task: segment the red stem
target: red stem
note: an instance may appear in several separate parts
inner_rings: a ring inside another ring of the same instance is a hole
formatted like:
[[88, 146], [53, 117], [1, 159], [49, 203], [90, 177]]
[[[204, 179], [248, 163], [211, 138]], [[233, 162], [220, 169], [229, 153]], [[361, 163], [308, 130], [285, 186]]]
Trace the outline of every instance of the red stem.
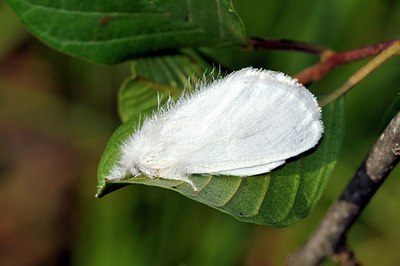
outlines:
[[311, 82], [320, 80], [328, 73], [335, 68], [341, 65], [346, 64], [369, 57], [377, 55], [390, 46], [394, 43], [399, 41], [399, 39], [389, 41], [369, 46], [347, 51], [341, 52], [337, 52], [329, 51], [322, 55], [321, 62], [314, 65], [302, 71], [294, 76], [303, 84], [310, 84]]
[[400, 39], [393, 40], [360, 48], [352, 50], [340, 52], [335, 52], [323, 47], [296, 41], [288, 40], [279, 40], [256, 38], [252, 38], [248, 40], [247, 48], [251, 49], [260, 50], [264, 49], [273, 50], [288, 50], [299, 51], [320, 56], [321, 62], [303, 70], [295, 76], [299, 81], [301, 83], [306, 85], [316, 81], [320, 80], [333, 69], [341, 65], [346, 64], [369, 57], [374, 56], [378, 54], [396, 42], [400, 41]]

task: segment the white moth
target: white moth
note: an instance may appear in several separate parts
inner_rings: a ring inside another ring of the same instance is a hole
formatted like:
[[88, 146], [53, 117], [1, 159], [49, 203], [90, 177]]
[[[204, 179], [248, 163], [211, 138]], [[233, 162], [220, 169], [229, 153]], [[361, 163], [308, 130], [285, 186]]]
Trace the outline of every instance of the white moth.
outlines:
[[243, 68], [209, 84], [203, 84], [192, 93], [175, 102], [169, 103], [151, 118], [144, 121], [142, 127], [130, 136], [120, 147], [120, 160], [111, 171], [107, 179], [112, 180], [120, 180], [129, 175], [135, 176], [144, 175], [149, 177], [183, 181], [189, 183], [196, 191], [196, 187], [190, 178], [191, 174], [201, 174], [250, 176], [268, 172], [285, 163], [285, 160], [308, 150], [317, 144], [323, 133], [320, 108], [314, 96], [304, 87], [295, 80], [283, 73], [251, 68]]

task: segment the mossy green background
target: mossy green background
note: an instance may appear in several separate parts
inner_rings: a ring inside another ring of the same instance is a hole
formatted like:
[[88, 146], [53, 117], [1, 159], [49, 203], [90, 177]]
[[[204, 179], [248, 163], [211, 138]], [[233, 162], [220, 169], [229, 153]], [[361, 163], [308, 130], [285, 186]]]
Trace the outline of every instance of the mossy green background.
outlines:
[[[287, 228], [278, 229], [242, 223], [226, 215], [167, 190], [143, 186], [127, 187], [100, 200], [94, 198], [97, 164], [108, 139], [119, 123], [116, 104], [117, 90], [130, 71], [128, 63], [108, 67], [92, 65], [55, 52], [33, 38], [25, 29], [4, 1], [0, 1], [0, 115], [2, 126], [13, 125], [37, 132], [48, 138], [55, 138], [73, 147], [77, 164], [72, 206], [66, 217], [73, 217], [69, 241], [65, 248], [66, 265], [282, 265], [285, 255], [300, 245], [312, 231], [331, 203], [340, 193], [384, 127], [387, 110], [394, 101], [399, 101], [400, 82], [399, 57], [387, 62], [346, 96], [346, 127], [341, 156], [319, 203], [307, 218]], [[400, 1], [360, 0], [348, 1], [288, 0], [284, 1], [238, 0], [233, 3], [245, 25], [248, 35], [300, 40], [321, 45], [337, 50], [350, 49], [400, 37]], [[400, 200], [398, 192], [400, 171], [396, 169], [367, 207], [349, 235], [349, 241], [363, 265], [396, 265], [400, 258], [400, 232], [398, 228]], [[251, 52], [220, 48], [206, 51], [232, 70], [247, 66], [267, 68], [293, 74], [318, 60], [313, 56], [292, 52], [268, 51]], [[312, 91], [327, 92], [336, 88], [367, 61], [366, 60], [335, 69], [322, 81], [312, 85]], [[6, 164], [7, 151], [0, 148], [1, 166]], [[40, 173], [57, 179], [57, 172]], [[33, 210], [22, 210], [27, 215], [34, 215]], [[9, 195], [4, 185], [2, 195]], [[37, 205], [46, 204], [37, 199]], [[0, 138], [0, 143], [8, 140]], [[8, 202], [16, 201], [10, 197]]]

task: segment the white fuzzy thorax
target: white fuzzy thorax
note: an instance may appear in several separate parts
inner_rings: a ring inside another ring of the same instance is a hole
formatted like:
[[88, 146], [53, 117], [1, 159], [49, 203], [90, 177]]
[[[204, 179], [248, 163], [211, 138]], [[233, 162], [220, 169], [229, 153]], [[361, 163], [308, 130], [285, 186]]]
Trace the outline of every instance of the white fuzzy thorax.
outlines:
[[286, 159], [297, 155], [315, 146], [323, 134], [323, 127], [320, 108], [314, 96], [304, 87], [291, 77], [279, 72], [249, 68], [245, 68], [207, 84], [203, 83], [199, 88], [175, 102], [171, 101], [150, 118], [144, 121], [142, 127], [135, 132], [121, 145], [119, 162], [114, 166], [107, 178], [113, 180], [123, 179], [128, 174], [134, 176], [145, 175], [151, 178], [159, 178], [184, 181], [196, 188], [189, 176], [193, 174], [203, 174], [249, 176], [268, 172], [285, 163]]

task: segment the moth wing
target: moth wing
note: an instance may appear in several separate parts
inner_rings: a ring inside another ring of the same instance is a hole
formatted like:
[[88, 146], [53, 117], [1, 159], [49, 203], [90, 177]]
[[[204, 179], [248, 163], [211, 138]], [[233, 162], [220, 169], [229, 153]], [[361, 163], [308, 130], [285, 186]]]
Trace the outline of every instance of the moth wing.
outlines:
[[210, 88], [199, 93], [192, 99], [181, 105], [170, 118], [171, 121], [165, 123], [164, 131], [165, 137], [174, 136], [168, 140], [176, 145], [169, 145], [174, 151], [166, 149], [164, 156], [174, 154], [173, 158], [186, 168], [182, 172], [190, 174], [199, 173], [211, 173], [233, 175], [253, 175], [268, 172], [284, 163], [286, 159], [297, 155], [315, 146], [323, 133], [323, 128], [321, 120], [320, 109], [313, 95], [305, 88], [289, 77], [281, 73], [270, 71], [260, 71], [252, 69], [243, 69], [223, 79], [212, 84]]
[[250, 176], [269, 172], [273, 169], [285, 163], [284, 159], [283, 161], [279, 161], [266, 164], [257, 166], [239, 168], [237, 169], [233, 169], [224, 171], [220, 171], [212, 173], [211, 174], [223, 175], [242, 176]]

